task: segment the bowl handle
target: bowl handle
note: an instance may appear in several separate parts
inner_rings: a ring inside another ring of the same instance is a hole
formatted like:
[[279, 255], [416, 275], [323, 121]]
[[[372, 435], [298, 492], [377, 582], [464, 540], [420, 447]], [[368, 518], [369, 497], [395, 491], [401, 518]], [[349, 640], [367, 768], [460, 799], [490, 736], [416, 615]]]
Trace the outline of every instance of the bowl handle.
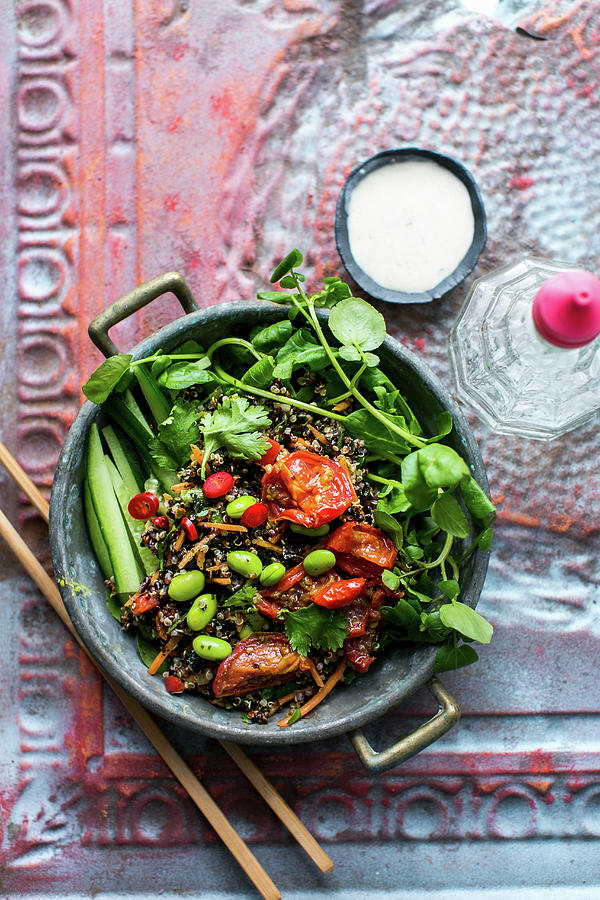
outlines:
[[109, 329], [162, 295], [171, 292], [176, 296], [185, 312], [190, 313], [195, 311], [199, 308], [185, 279], [177, 272], [167, 272], [140, 285], [105, 309], [90, 322], [88, 333], [92, 341], [107, 358], [120, 352], [108, 335]]
[[439, 680], [433, 676], [426, 685], [439, 704], [439, 710], [432, 718], [392, 746], [382, 751], [376, 751], [369, 743], [362, 730], [358, 729], [350, 733], [349, 737], [361, 762], [371, 773], [376, 774], [387, 770], [405, 761], [419, 752], [442, 736], [460, 719], [461, 711], [459, 705]]

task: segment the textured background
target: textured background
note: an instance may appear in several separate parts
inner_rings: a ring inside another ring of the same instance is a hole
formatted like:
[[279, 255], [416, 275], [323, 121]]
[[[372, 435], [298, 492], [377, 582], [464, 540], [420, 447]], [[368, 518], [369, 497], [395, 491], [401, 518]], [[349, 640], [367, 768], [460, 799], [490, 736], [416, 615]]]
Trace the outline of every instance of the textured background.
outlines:
[[[60, 445], [81, 402], [80, 385], [100, 360], [86, 337], [88, 319], [137, 283], [170, 268], [183, 272], [202, 305], [251, 297], [265, 282], [274, 260], [294, 245], [306, 251], [309, 277], [339, 271], [331, 223], [344, 175], [361, 159], [383, 148], [414, 144], [456, 155], [476, 174], [488, 210], [490, 238], [475, 275], [527, 252], [600, 268], [600, 133], [599, 90], [600, 2], [500, 3], [492, 17], [472, 11], [484, 2], [353, 0], [0, 0], [0, 135], [0, 259], [4, 287], [0, 311], [1, 436], [39, 486], [48, 492]], [[460, 726], [426, 752], [386, 775], [368, 777], [343, 739], [255, 757], [336, 861], [332, 876], [316, 872], [214, 743], [171, 728], [168, 733], [252, 846], [286, 897], [490, 898], [600, 897], [600, 705], [598, 600], [600, 527], [596, 421], [549, 445], [490, 434], [473, 418], [501, 515], [481, 609], [497, 630], [476, 666], [443, 677], [465, 710]], [[2, 547], [0, 724], [0, 896], [8, 898], [254, 897], [258, 895], [92, 670]], [[430, 306], [383, 310], [391, 332], [428, 361], [450, 387], [445, 339], [466, 292], [465, 284]], [[0, 472], [2, 506], [42, 557], [47, 558], [46, 529]], [[431, 712], [431, 700], [422, 692], [368, 732], [382, 746]], [[165, 299], [114, 331], [123, 348], [175, 315], [176, 304]], [[518, 23], [547, 40], [537, 41], [514, 30]]]

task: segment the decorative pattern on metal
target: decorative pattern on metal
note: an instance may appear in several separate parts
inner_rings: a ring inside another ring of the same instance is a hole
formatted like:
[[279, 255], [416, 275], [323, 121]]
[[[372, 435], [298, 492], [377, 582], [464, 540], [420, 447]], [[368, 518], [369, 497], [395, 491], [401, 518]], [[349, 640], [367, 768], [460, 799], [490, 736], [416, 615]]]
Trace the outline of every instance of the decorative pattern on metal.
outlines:
[[[47, 494], [60, 447], [81, 400], [79, 387], [100, 359], [86, 336], [89, 319], [136, 284], [169, 269], [182, 271], [201, 305], [251, 298], [280, 254], [295, 245], [306, 252], [309, 278], [339, 270], [332, 227], [342, 179], [358, 161], [384, 148], [411, 144], [439, 149], [465, 162], [480, 184], [488, 214], [489, 240], [473, 278], [524, 253], [563, 258], [599, 271], [600, 202], [598, 198], [600, 3], [594, 2], [499, 3], [497, 17], [481, 15], [456, 0], [409, 4], [380, 0], [144, 0], [1, 0], [0, 83], [4, 92], [0, 251], [6, 288], [1, 310], [0, 357], [4, 396], [1, 437]], [[598, 600], [600, 577], [599, 453], [596, 421], [548, 445], [492, 434], [473, 418], [501, 515], [482, 607], [497, 631], [477, 665], [446, 677], [464, 712], [458, 729], [401, 767], [380, 777], [365, 775], [345, 738], [253, 757], [336, 861], [332, 876], [318, 875], [216, 744], [170, 728], [168, 734], [248, 841], [286, 897], [479, 898], [486, 888], [499, 897], [591, 897], [600, 894], [600, 705]], [[255, 892], [15, 564], [1, 546], [0, 843], [0, 897], [14, 900], [178, 896], [253, 898]], [[383, 309], [390, 331], [427, 360], [450, 385], [445, 338], [466, 294], [466, 283], [426, 308]], [[384, 746], [431, 714], [431, 701], [424, 692], [366, 731], [373, 746]], [[1, 474], [2, 502], [41, 557], [47, 561], [45, 529]], [[113, 329], [116, 343], [126, 348], [180, 311], [167, 300]], [[514, 31], [516, 6], [523, 28], [544, 41]]]

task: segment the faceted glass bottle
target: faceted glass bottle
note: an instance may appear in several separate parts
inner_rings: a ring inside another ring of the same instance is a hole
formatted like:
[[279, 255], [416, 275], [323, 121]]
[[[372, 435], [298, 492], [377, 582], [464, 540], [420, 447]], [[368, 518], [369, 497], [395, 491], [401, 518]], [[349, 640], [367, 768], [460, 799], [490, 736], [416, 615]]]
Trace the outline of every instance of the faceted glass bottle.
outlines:
[[[457, 397], [473, 410], [493, 431], [544, 440], [553, 439], [582, 424], [600, 410], [600, 338], [596, 336], [582, 346], [568, 348], [557, 346], [541, 336], [534, 323], [532, 312], [534, 301], [543, 284], [560, 272], [588, 275], [574, 266], [544, 259], [528, 257], [493, 272], [475, 281], [450, 332], [449, 351]], [[581, 297], [587, 297], [587, 291], [580, 291]], [[570, 330], [566, 323], [565, 334]]]

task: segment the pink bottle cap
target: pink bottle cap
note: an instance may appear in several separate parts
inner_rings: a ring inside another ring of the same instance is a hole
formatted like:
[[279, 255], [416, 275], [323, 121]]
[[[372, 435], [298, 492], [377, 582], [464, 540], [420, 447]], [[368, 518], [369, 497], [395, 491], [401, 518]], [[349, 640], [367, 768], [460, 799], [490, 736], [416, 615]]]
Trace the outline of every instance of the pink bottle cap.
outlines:
[[533, 301], [532, 312], [534, 324], [539, 334], [546, 340], [556, 346], [563, 348], [577, 348], [592, 342], [600, 333], [600, 279], [591, 273], [583, 270], [569, 270], [560, 272], [543, 282]]

